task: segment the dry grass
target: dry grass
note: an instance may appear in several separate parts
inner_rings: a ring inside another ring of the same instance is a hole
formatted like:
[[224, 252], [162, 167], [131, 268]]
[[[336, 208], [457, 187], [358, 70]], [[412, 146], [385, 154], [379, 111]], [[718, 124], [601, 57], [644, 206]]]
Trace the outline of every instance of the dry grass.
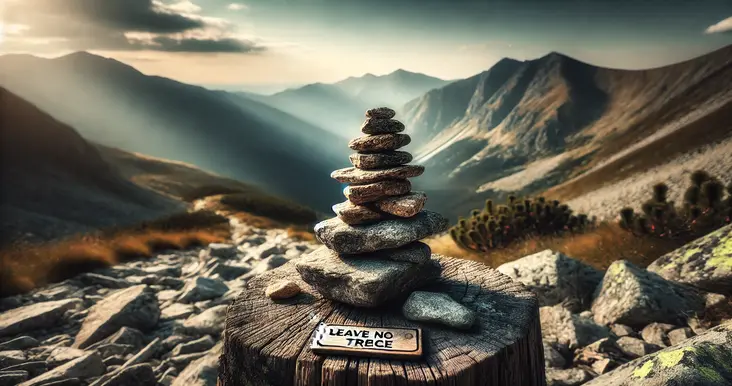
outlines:
[[596, 228], [585, 233], [558, 237], [554, 236], [533, 237], [526, 240], [514, 243], [505, 248], [497, 249], [487, 254], [482, 254], [472, 251], [467, 251], [458, 247], [447, 234], [427, 241], [435, 253], [478, 261], [482, 262], [494, 268], [500, 265], [543, 250], [549, 249], [560, 252], [600, 269], [604, 270], [613, 262], [617, 260], [627, 260], [641, 267], [645, 267], [662, 255], [672, 251], [684, 245], [688, 240], [674, 240], [637, 237], [622, 229], [615, 223], [601, 223]]
[[148, 258], [163, 250], [179, 250], [224, 241], [230, 237], [228, 222], [226, 218], [208, 213], [197, 213], [181, 214], [150, 222], [146, 222], [133, 227], [106, 230], [95, 234], [75, 236], [62, 240], [35, 245], [16, 245], [0, 252], [0, 297], [29, 291], [34, 288], [69, 278], [79, 273], [110, 266], [135, 258]]

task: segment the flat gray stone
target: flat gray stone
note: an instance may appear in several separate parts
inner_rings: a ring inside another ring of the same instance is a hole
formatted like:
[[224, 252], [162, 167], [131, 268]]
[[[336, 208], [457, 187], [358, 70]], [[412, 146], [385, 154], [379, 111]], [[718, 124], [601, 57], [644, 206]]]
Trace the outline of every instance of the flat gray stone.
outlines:
[[356, 138], [350, 141], [348, 145], [353, 150], [365, 152], [372, 152], [396, 150], [407, 145], [411, 142], [411, 138], [405, 134], [382, 134], [380, 135], [368, 135]]
[[551, 306], [565, 302], [579, 305], [576, 310], [589, 308], [592, 299], [592, 295], [603, 276], [602, 272], [580, 261], [567, 256], [561, 253], [549, 250], [545, 250], [501, 265], [496, 269], [500, 272], [525, 285], [533, 292], [537, 294], [540, 306]]
[[684, 328], [679, 328], [669, 331], [667, 334], [669, 342], [669, 345], [674, 346], [682, 343], [686, 340], [694, 336], [695, 335], [692, 329], [688, 327], [682, 327]]
[[219, 359], [222, 349], [222, 344], [218, 344], [204, 356], [190, 363], [186, 367], [174, 381], [172, 386], [216, 386], [218, 375], [218, 365]]
[[412, 156], [410, 153], [402, 151], [384, 151], [386, 152], [372, 153], [362, 153], [362, 152], [351, 154], [349, 157], [351, 164], [355, 167], [362, 170], [370, 170], [394, 167], [406, 164], [412, 161]]
[[0, 351], [0, 369], [7, 367], [16, 365], [25, 362], [27, 359], [23, 351], [19, 350], [9, 350], [7, 351]]
[[366, 134], [383, 134], [396, 133], [401, 132], [405, 130], [405, 125], [401, 122], [397, 120], [393, 119], [375, 118], [367, 118], [365, 122], [361, 125], [361, 131]]
[[441, 270], [440, 264], [433, 260], [420, 264], [368, 258], [354, 258], [342, 259], [334, 252], [325, 247], [321, 247], [315, 251], [295, 261], [295, 265], [303, 280], [328, 299], [356, 306], [367, 307], [375, 307], [387, 301], [407, 294], [439, 277]]
[[46, 362], [42, 361], [30, 361], [19, 364], [3, 368], [2, 371], [24, 371], [28, 373], [30, 377], [34, 377], [46, 372], [48, 369]]
[[41, 375], [33, 378], [20, 384], [20, 386], [35, 386], [46, 385], [52, 382], [65, 380], [71, 378], [89, 378], [99, 376], [105, 373], [105, 368], [101, 356], [96, 352], [92, 351], [79, 358], [67, 363]]
[[203, 277], [196, 277], [188, 281], [177, 301], [184, 303], [190, 303], [217, 298], [225, 294], [229, 289], [227, 285], [222, 280]]
[[51, 351], [50, 356], [46, 359], [46, 363], [51, 367], [56, 367], [86, 355], [86, 352], [82, 350], [70, 347], [57, 347]]
[[232, 244], [217, 243], [213, 243], [208, 245], [208, 249], [210, 256], [215, 258], [230, 259], [237, 257], [237, 247]]
[[177, 356], [207, 351], [214, 347], [216, 343], [212, 337], [207, 335], [201, 338], [188, 342], [179, 344], [170, 352], [170, 356]]
[[655, 322], [681, 324], [685, 324], [685, 318], [699, 313], [704, 310], [705, 301], [701, 294], [691, 287], [666, 280], [656, 274], [639, 268], [624, 260], [613, 262], [609, 267], [599, 287], [592, 305], [592, 310], [595, 321], [601, 324], [621, 323], [634, 327], [640, 327]]
[[75, 278], [88, 286], [97, 285], [107, 288], [112, 288], [117, 289], [131, 287], [131, 283], [125, 280], [103, 275], [98, 274], [94, 273], [83, 273]]
[[631, 336], [625, 336], [618, 339], [616, 343], [619, 348], [625, 357], [632, 359], [638, 358], [652, 353], [662, 349], [662, 347]]
[[580, 368], [559, 369], [547, 368], [546, 370], [547, 386], [578, 386], [583, 384], [592, 378], [592, 376], [587, 370]]
[[418, 165], [404, 165], [386, 169], [374, 170], [361, 170], [353, 167], [336, 170], [331, 173], [331, 177], [341, 183], [364, 184], [390, 180], [401, 180], [422, 175], [424, 171], [424, 166]]
[[430, 259], [432, 254], [431, 249], [427, 244], [417, 241], [398, 248], [378, 250], [378, 251], [359, 254], [347, 255], [341, 255], [341, 257], [345, 259], [356, 258], [364, 258], [383, 259], [416, 263], [425, 263]]
[[23, 336], [1, 343], [0, 344], [0, 351], [11, 350], [22, 350], [38, 346], [39, 344], [38, 340], [29, 336]]
[[355, 254], [399, 247], [446, 230], [449, 224], [447, 219], [437, 213], [429, 211], [423, 211], [412, 218], [386, 220], [375, 224], [353, 226], [349, 225], [337, 218], [322, 221], [315, 226], [316, 237], [329, 248], [339, 253], [348, 254]]
[[656, 323], [654, 322], [644, 327], [641, 331], [641, 336], [643, 340], [649, 343], [657, 345], [663, 347], [667, 347], [669, 344], [667, 333], [668, 332], [677, 327], [671, 324], [661, 323]]
[[732, 225], [728, 225], [696, 240], [674, 251], [662, 256], [648, 266], [648, 270], [656, 273], [669, 280], [695, 286], [706, 291], [732, 295]]
[[402, 312], [405, 318], [409, 320], [420, 322], [434, 323], [460, 329], [468, 329], [472, 327], [475, 322], [476, 317], [474, 312], [456, 301], [446, 294], [442, 293], [419, 291], [414, 291], [403, 305]]
[[374, 202], [388, 198], [393, 196], [397, 196], [409, 193], [411, 189], [411, 183], [407, 180], [389, 180], [371, 183], [347, 186], [344, 190], [344, 195], [351, 203], [359, 205]]
[[226, 305], [219, 305], [206, 310], [197, 315], [191, 317], [184, 322], [182, 328], [183, 331], [188, 334], [197, 336], [208, 335], [216, 336], [220, 335], [224, 328], [226, 313], [228, 306]]
[[545, 365], [546, 368], [564, 368], [566, 364], [566, 360], [563, 355], [551, 345], [544, 342], [543, 345]]
[[565, 346], [572, 350], [578, 348], [586, 346], [596, 341], [610, 336], [610, 329], [606, 326], [600, 325], [590, 318], [575, 314], [558, 304], [559, 305], [540, 307], [540, 318], [542, 337], [544, 342], [556, 345]]
[[69, 299], [63, 300], [38, 303], [13, 309], [0, 313], [0, 337], [16, 335], [25, 332], [37, 330], [57, 326], [62, 319], [66, 311], [76, 308], [82, 305], [83, 301], [80, 299]]
[[721, 386], [732, 384], [732, 327], [732, 320], [709, 330], [678, 345], [667, 348], [634, 360], [617, 368], [611, 372], [598, 377], [587, 383], [586, 386], [652, 386], [685, 385]]
[[197, 312], [195, 306], [188, 304], [178, 303], [174, 303], [164, 308], [161, 312], [160, 320], [167, 320], [184, 319], [192, 315]]
[[84, 320], [81, 329], [75, 338], [73, 348], [84, 348], [99, 341], [113, 334], [123, 327], [129, 327], [144, 330], [150, 329], [157, 324], [160, 314], [157, 299], [153, 292], [145, 285], [139, 285], [114, 292], [107, 296], [90, 309], [88, 315]]
[[101, 385], [103, 386], [157, 386], [157, 381], [152, 366], [148, 364], [139, 364], [124, 368], [115, 374], [108, 380]]

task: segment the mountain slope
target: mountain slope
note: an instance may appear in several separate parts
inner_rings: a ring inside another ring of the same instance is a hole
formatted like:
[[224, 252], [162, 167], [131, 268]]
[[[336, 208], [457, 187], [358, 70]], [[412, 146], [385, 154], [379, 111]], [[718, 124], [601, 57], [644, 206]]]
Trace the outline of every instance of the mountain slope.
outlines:
[[185, 209], [184, 205], [133, 184], [120, 176], [112, 166], [105, 162], [95, 147], [82, 138], [74, 129], [57, 121], [34, 106], [0, 87], [0, 184], [3, 188], [0, 192], [0, 245], [21, 239], [38, 241], [104, 227], [133, 224]]
[[358, 130], [364, 119], [363, 113], [372, 107], [385, 106], [398, 108], [408, 101], [417, 97], [432, 89], [445, 85], [447, 81], [422, 74], [414, 73], [403, 70], [399, 70], [383, 76], [368, 74], [361, 77], [353, 77], [331, 84], [315, 83], [294, 89], [290, 89], [268, 96], [259, 96], [257, 99], [342, 137], [349, 138]]
[[346, 164], [345, 143], [323, 130], [291, 117], [277, 109], [263, 108], [261, 103], [243, 97], [234, 102], [228, 95], [164, 78], [145, 75], [122, 63], [86, 53], [78, 53], [51, 60], [22, 55], [7, 55], [0, 58], [0, 84], [34, 103], [60, 120], [73, 126], [89, 139], [110, 146], [163, 158], [187, 162], [229, 177], [254, 183], [267, 191], [324, 211], [340, 198], [340, 186], [329, 178], [330, 171]]
[[599, 68], [556, 53], [534, 60], [522, 62], [503, 60], [488, 71], [430, 92], [406, 104], [402, 118], [419, 149], [415, 159], [428, 167], [420, 183], [424, 189], [444, 190], [446, 185], [455, 192], [444, 194], [459, 202], [476, 201], [503, 192], [534, 193], [559, 184], [595, 166], [631, 145], [653, 135], [668, 123], [681, 119], [701, 107], [726, 101], [732, 95], [732, 45], [693, 60], [665, 67], [640, 71]]

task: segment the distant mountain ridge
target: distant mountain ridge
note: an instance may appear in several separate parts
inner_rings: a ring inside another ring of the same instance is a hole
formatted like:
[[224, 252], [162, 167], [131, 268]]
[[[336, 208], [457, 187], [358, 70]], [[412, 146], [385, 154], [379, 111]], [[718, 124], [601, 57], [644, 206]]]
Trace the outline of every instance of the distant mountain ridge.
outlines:
[[443, 86], [449, 82], [423, 74], [400, 70], [381, 76], [366, 74], [360, 77], [351, 77], [332, 84], [316, 83], [297, 88], [290, 89], [268, 96], [259, 96], [255, 98], [312, 124], [324, 128], [334, 134], [346, 138], [355, 137], [364, 119], [363, 113], [372, 107], [385, 106], [396, 108], [432, 89]]
[[82, 52], [55, 59], [43, 59], [25, 55], [8, 55], [0, 57], [0, 84], [77, 129], [86, 137], [101, 144], [172, 160], [187, 162], [229, 177], [256, 184], [265, 190], [324, 212], [341, 197], [340, 186], [329, 178], [329, 172], [347, 163], [345, 142], [323, 130], [255, 100], [177, 82], [166, 78], [145, 75], [133, 68], [117, 61]]
[[[698, 108], [732, 96], [732, 45], [697, 58], [665, 67], [646, 70], [623, 70], [600, 68], [557, 53], [551, 53], [538, 59], [525, 61], [504, 59], [485, 72], [430, 91], [405, 105], [399, 118], [405, 123], [416, 147], [415, 159], [426, 166], [425, 177], [420, 179], [421, 188], [443, 190], [448, 187], [459, 192], [444, 192], [455, 201], [481, 200], [487, 195], [510, 191], [527, 194], [555, 186], [600, 162], [619, 148], [625, 136], [632, 135], [637, 141], [651, 135], [665, 123], [681, 117]], [[452, 208], [435, 208], [457, 213]]]

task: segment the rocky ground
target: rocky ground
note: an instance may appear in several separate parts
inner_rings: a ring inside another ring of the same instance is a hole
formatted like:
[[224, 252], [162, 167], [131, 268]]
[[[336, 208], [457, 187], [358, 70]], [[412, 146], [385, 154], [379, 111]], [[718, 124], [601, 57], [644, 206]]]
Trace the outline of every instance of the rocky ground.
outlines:
[[[229, 244], [215, 244], [195, 250], [162, 254], [151, 260], [140, 260], [79, 276], [23, 295], [0, 299], [0, 386], [58, 385], [215, 386], [220, 340], [227, 308], [250, 278], [315, 250], [317, 245], [290, 239], [284, 230], [265, 230], [233, 222], [233, 238]], [[726, 289], [722, 284], [732, 280], [732, 268], [726, 259], [732, 258], [732, 226], [689, 250], [667, 255], [648, 271], [623, 261], [616, 262], [604, 273], [571, 258], [548, 250], [498, 267], [501, 272], [518, 280], [538, 294], [548, 385], [578, 385], [589, 382], [596, 385], [662, 385], [671, 380], [685, 384], [726, 384], [731, 381], [732, 323], [709, 329], [699, 318], [731, 311], [730, 293], [709, 293], [691, 285]], [[687, 272], [695, 266], [698, 276], [685, 274], [677, 279], [671, 272]]]
[[230, 244], [212, 244], [205, 248], [161, 254], [152, 259], [136, 261], [91, 273], [83, 273], [71, 279], [26, 294], [0, 299], [0, 386], [15, 385], [139, 385], [215, 385], [218, 355], [221, 347], [219, 343], [227, 308], [251, 277], [277, 267], [314, 249], [314, 245], [289, 239], [285, 230], [264, 230], [233, 222], [233, 239]]

